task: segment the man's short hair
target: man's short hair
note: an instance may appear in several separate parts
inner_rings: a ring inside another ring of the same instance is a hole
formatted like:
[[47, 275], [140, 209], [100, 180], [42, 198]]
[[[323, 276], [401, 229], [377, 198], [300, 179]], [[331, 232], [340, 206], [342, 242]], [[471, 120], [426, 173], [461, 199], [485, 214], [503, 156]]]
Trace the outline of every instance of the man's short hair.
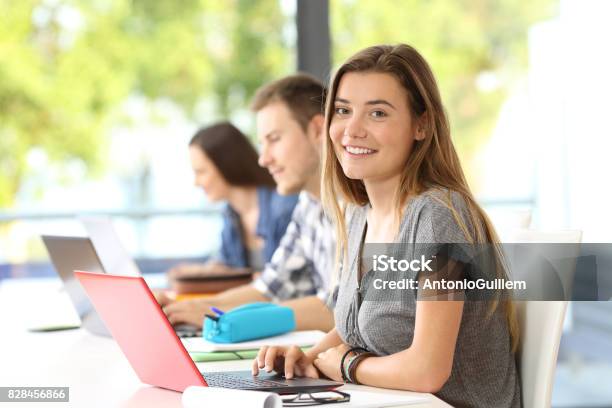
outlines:
[[251, 104], [251, 109], [256, 113], [272, 103], [281, 102], [287, 106], [295, 120], [299, 123], [303, 130], [306, 131], [309, 123], [314, 116], [318, 114], [324, 114], [325, 96], [325, 87], [318, 79], [306, 74], [297, 74], [285, 77], [262, 86], [256, 91]]

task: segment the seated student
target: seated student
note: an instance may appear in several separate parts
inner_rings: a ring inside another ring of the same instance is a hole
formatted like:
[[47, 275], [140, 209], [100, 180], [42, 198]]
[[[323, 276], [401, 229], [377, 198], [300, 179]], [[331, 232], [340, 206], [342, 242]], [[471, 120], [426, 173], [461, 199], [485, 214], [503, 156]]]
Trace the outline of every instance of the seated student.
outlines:
[[230, 271], [237, 268], [248, 268], [255, 271], [262, 271], [265, 263], [269, 262], [287, 228], [294, 208], [297, 202], [297, 195], [278, 195], [275, 190], [276, 185], [269, 172], [258, 165], [258, 154], [244, 134], [230, 123], [225, 122], [201, 129], [194, 135], [189, 144], [190, 159], [195, 176], [195, 184], [203, 189], [210, 202], [227, 201], [223, 216], [222, 243], [219, 257], [204, 264], [180, 264], [169, 271], [170, 278], [189, 276], [201, 276], [212, 273], [216, 274]]
[[291, 221], [279, 246], [260, 276], [251, 284], [228, 290], [211, 298], [186, 300], [172, 302], [168, 299], [161, 299], [163, 309], [171, 323], [185, 323], [201, 326], [205, 314], [210, 312], [211, 305], [221, 309], [229, 309], [245, 303], [261, 301], [278, 301], [294, 310], [297, 329], [302, 330], [312, 329], [329, 330], [333, 325], [333, 317], [325, 302], [328, 297], [327, 291], [333, 265], [335, 242], [331, 221], [325, 216], [320, 199], [320, 158], [324, 128], [323, 106], [324, 88], [319, 81], [309, 76], [299, 74], [286, 77], [268, 84], [257, 90], [251, 108], [256, 112], [257, 134], [262, 147], [259, 163], [269, 170], [277, 184], [277, 191], [281, 194], [301, 193]]
[[[416, 296], [400, 296], [393, 301], [375, 300], [375, 285], [367, 283], [373, 271], [364, 269], [364, 243], [409, 243], [404, 245], [458, 243], [497, 243], [496, 233], [468, 187], [450, 136], [450, 130], [433, 73], [421, 55], [408, 45], [369, 47], [356, 54], [340, 67], [332, 82], [326, 110], [326, 140], [323, 169], [323, 197], [336, 223], [339, 246], [340, 272], [335, 311], [335, 327], [314, 347], [305, 353], [296, 347], [263, 347], [252, 364], [254, 374], [263, 368], [284, 371], [288, 379], [294, 375], [323, 376], [371, 386], [432, 393], [453, 406], [488, 407], [518, 407], [522, 404], [514, 353], [518, 330], [512, 305], [508, 300], [468, 301], [465, 292], [452, 294], [461, 300], [424, 300], [417, 289]], [[346, 204], [344, 212], [339, 202]]]

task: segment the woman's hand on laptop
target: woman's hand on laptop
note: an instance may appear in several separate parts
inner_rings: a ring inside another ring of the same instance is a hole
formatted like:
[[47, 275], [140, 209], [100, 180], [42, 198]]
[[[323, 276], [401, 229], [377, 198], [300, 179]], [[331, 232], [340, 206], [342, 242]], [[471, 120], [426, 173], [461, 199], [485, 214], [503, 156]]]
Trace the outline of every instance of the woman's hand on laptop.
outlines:
[[210, 309], [211, 305], [202, 299], [193, 299], [191, 300], [175, 301], [163, 306], [163, 310], [171, 324], [174, 325], [180, 323], [190, 324], [200, 328], [202, 327], [204, 317], [206, 313], [211, 313]]
[[275, 371], [278, 373], [284, 373], [287, 379], [291, 379], [295, 376], [302, 377], [319, 378], [319, 374], [316, 368], [313, 364], [313, 358], [309, 356], [296, 346], [264, 346], [259, 351], [257, 357], [253, 360], [252, 371], [253, 375], [258, 375], [260, 369], [264, 369], [267, 372]]

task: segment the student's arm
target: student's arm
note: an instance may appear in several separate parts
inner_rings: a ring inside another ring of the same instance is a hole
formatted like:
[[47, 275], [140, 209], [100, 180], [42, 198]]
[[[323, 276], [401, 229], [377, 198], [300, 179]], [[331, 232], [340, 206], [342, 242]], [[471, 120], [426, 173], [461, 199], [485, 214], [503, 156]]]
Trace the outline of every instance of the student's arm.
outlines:
[[[463, 308], [463, 301], [417, 301], [414, 338], [412, 345], [407, 349], [397, 353], [382, 357], [370, 357], [363, 360], [357, 368], [355, 375], [358, 382], [362, 384], [376, 387], [434, 393], [440, 390], [449, 378], [451, 373], [455, 348], [460, 326]], [[337, 379], [341, 378], [340, 370], [341, 348], [336, 348], [322, 354], [314, 363], [317, 368], [329, 378]]]
[[281, 305], [289, 307], [293, 309], [296, 321], [296, 330], [316, 330], [329, 331], [334, 328], [334, 319], [333, 314], [319, 297], [315, 296], [310, 296], [302, 298], [286, 301], [281, 303]]
[[163, 305], [163, 310], [171, 324], [184, 323], [192, 324], [198, 327], [202, 326], [203, 319], [205, 314], [212, 314], [210, 308], [214, 306], [223, 310], [236, 307], [245, 303], [258, 302], [262, 301], [265, 302], [271, 300], [249, 284], [227, 290], [211, 298], [197, 299], [171, 302]]
[[270, 299], [257, 290], [250, 284], [246, 284], [233, 288], [229, 289], [209, 299], [210, 304], [222, 306], [229, 309], [239, 306], [246, 303], [255, 302], [269, 302]]
[[286, 305], [292, 308], [295, 313], [297, 330], [310, 329], [329, 330], [333, 325], [331, 313], [320, 299], [310, 295], [320, 290], [315, 284], [316, 279], [311, 275], [316, 273], [311, 259], [306, 256], [300, 231], [302, 213], [297, 206], [292, 219], [278, 248], [260, 276], [250, 285], [246, 285], [226, 291], [212, 298], [191, 300], [171, 303], [164, 307], [164, 311], [172, 324], [179, 323], [188, 323], [201, 326], [205, 314], [210, 312], [210, 306], [229, 309], [245, 303], [259, 301], [287, 301]]
[[[271, 300], [278, 302], [293, 309], [295, 313], [297, 330], [310, 330], [314, 329], [329, 331], [333, 326], [333, 315], [321, 299], [326, 298], [326, 291], [315, 282], [321, 281], [317, 275], [320, 271], [316, 270], [309, 251], [305, 250], [307, 237], [303, 236], [302, 231], [304, 227], [303, 223], [306, 216], [307, 208], [301, 207], [299, 203], [293, 214], [293, 218], [288, 226], [279, 246], [276, 250], [271, 260], [266, 266], [261, 276], [254, 280], [253, 286]], [[306, 201], [304, 205], [310, 205]], [[314, 296], [315, 292], [319, 296]]]
[[308, 358], [312, 358], [313, 361], [318, 354], [330, 348], [335, 347], [342, 344], [342, 340], [338, 334], [335, 327], [327, 333], [319, 342], [305, 353]]

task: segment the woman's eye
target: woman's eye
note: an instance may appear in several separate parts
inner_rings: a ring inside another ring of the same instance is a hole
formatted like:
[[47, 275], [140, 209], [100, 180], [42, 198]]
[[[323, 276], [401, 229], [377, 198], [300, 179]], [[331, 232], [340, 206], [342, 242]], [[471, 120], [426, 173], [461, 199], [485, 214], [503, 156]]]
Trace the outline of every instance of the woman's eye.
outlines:
[[387, 116], [386, 112], [378, 110], [372, 112], [372, 116], [376, 118], [381, 118]]
[[335, 110], [336, 114], [343, 115], [347, 114], [349, 113], [348, 109], [341, 107], [336, 107]]

